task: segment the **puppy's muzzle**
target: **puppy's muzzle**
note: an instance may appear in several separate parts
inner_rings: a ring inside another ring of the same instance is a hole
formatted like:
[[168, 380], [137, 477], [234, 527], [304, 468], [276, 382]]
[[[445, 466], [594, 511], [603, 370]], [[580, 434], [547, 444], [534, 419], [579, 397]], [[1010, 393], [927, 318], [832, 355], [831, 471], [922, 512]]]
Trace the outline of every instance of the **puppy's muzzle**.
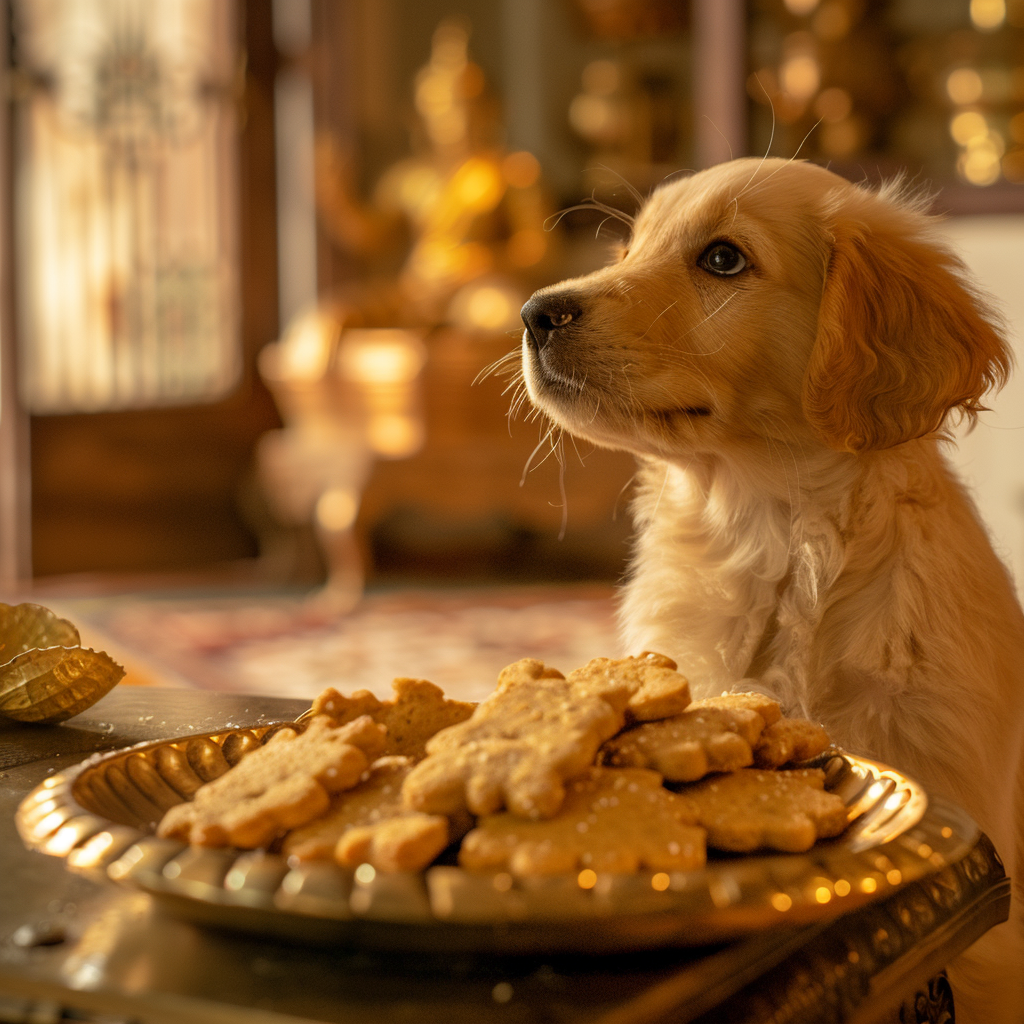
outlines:
[[578, 324], [583, 315], [582, 304], [574, 293], [557, 292], [550, 294], [534, 294], [522, 308], [521, 315], [526, 328], [527, 339], [538, 352], [557, 342], [567, 329]]

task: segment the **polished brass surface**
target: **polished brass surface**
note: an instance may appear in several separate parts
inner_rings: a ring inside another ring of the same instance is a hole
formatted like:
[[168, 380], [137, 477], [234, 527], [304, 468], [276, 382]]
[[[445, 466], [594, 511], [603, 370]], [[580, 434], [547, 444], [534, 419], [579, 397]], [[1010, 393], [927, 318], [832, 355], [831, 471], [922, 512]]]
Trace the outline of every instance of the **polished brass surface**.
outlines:
[[123, 883], [150, 893], [176, 913], [255, 932], [323, 942], [357, 937], [362, 944], [391, 949], [434, 950], [440, 948], [500, 952], [614, 952], [674, 945], [707, 945], [775, 926], [823, 921], [878, 899], [965, 856], [977, 838], [968, 819], [924, 819], [928, 798], [914, 781], [884, 765], [833, 751], [821, 758], [828, 788], [844, 798], [851, 823], [840, 838], [819, 844], [807, 854], [718, 858], [697, 872], [604, 874], [581, 887], [575, 875], [522, 879], [440, 865], [413, 876], [344, 870], [329, 862], [290, 867], [275, 854], [189, 847], [153, 835], [161, 816], [290, 722], [177, 737], [95, 756], [43, 781], [20, 805], [16, 821], [24, 842], [36, 851], [65, 858], [70, 869]]
[[[791, 1020], [863, 1022], [895, 1016], [898, 1007], [975, 938], [1007, 915], [1008, 883], [987, 839], [979, 838], [964, 857], [854, 912], [806, 927], [775, 926], [725, 945], [696, 948], [667, 947], [634, 954], [493, 956], [470, 951], [386, 952], [367, 946], [354, 927], [342, 943], [314, 945], [202, 926], [162, 913], [167, 901], [67, 870], [67, 860], [27, 850], [14, 829], [14, 811], [35, 787], [91, 753], [174, 736], [267, 726], [303, 712], [306, 702], [139, 688], [119, 688], [77, 719], [56, 727], [0, 726], [0, 1010], [16, 1003], [24, 1009], [63, 1007], [79, 1015], [102, 1014], [143, 1024], [461, 1024], [545, 1020], [567, 1024], [650, 1024], [654, 1021]], [[974, 831], [969, 819], [950, 804], [934, 798], [915, 829]], [[273, 890], [281, 884], [270, 861], [251, 854], [232, 863], [244, 885]], [[182, 872], [198, 880], [197, 867], [183, 862]], [[33, 946], [33, 937], [63, 940]], [[588, 918], [579, 928], [594, 929], [600, 923]]]

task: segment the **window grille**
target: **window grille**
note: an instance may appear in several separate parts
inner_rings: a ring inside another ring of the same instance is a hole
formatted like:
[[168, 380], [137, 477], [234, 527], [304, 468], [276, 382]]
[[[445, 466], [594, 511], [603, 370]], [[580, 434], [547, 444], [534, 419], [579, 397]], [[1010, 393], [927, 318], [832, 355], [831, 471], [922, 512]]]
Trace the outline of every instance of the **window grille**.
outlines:
[[60, 413], [183, 404], [214, 400], [233, 389], [241, 367], [237, 286], [234, 85], [239, 64], [233, 3], [220, 0], [14, 0], [16, 81], [15, 200], [21, 402], [33, 413]]

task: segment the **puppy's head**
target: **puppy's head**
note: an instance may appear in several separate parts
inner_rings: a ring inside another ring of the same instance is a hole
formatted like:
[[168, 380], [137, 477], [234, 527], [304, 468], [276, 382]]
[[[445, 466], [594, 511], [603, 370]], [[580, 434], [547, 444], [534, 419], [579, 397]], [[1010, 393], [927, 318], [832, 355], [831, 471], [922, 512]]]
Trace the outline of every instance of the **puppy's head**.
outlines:
[[777, 440], [855, 451], [886, 447], [936, 431], [953, 408], [974, 416], [986, 389], [1005, 380], [1011, 359], [986, 310], [962, 279], [960, 263], [931, 237], [931, 219], [892, 193], [867, 191], [809, 163], [746, 159], [723, 164], [656, 190], [638, 215], [629, 244], [617, 262], [594, 273], [538, 291], [524, 307], [523, 371], [532, 402], [571, 432], [602, 445], [665, 458], [725, 454]]

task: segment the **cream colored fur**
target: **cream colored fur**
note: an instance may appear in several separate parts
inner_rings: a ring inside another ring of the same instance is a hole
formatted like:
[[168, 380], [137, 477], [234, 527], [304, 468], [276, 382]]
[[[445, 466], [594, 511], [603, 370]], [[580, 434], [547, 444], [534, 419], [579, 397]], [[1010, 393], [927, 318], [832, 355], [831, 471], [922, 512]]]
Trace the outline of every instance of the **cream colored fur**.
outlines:
[[[636, 454], [642, 470], [633, 512], [638, 533], [633, 569], [620, 603], [627, 649], [660, 651], [676, 659], [698, 697], [752, 684], [777, 696], [789, 710], [820, 720], [843, 747], [890, 763], [966, 808], [994, 842], [1014, 883], [1012, 920], [989, 933], [951, 970], [960, 1024], [1024, 1021], [1024, 886], [1024, 658], [1024, 616], [970, 499], [942, 457], [942, 430], [951, 415], [976, 416], [984, 391], [1005, 381], [1011, 362], [994, 317], [964, 279], [961, 264], [933, 238], [931, 219], [897, 189], [870, 191], [807, 163], [741, 159], [664, 186], [654, 193], [636, 219], [630, 246], [618, 262], [595, 273], [542, 290], [533, 301], [555, 315], [541, 347], [524, 335], [523, 372], [532, 402], [572, 434]], [[700, 262], [711, 244], [734, 244], [748, 264], [733, 277], [714, 274]]]

